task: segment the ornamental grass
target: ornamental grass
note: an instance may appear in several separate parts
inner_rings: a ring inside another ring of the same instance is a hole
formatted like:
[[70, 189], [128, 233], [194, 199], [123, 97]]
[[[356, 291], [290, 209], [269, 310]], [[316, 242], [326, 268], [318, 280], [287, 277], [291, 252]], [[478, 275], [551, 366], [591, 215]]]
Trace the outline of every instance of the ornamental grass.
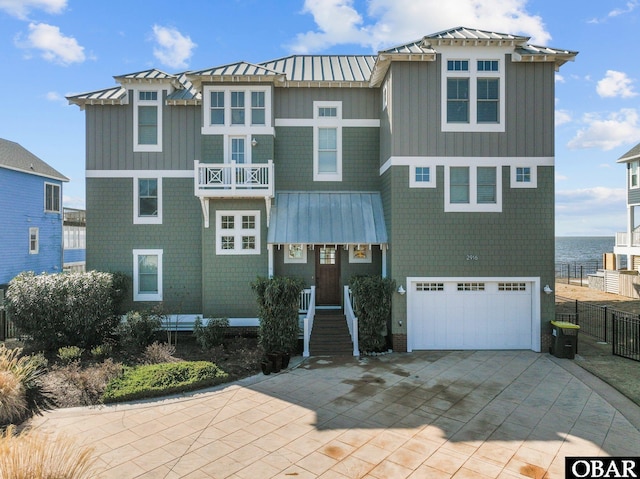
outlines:
[[16, 435], [14, 426], [9, 426], [4, 434], [0, 433], [0, 479], [89, 479], [95, 477], [93, 449], [81, 446], [75, 441], [69, 438], [61, 436], [53, 438], [43, 434], [32, 431], [27, 431]]

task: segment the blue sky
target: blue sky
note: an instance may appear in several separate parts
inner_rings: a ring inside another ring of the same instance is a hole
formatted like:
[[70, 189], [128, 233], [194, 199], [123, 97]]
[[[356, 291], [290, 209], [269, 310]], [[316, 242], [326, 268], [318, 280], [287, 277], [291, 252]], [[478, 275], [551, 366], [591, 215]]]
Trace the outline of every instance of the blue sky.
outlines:
[[576, 61], [564, 65], [556, 77], [556, 235], [610, 235], [626, 229], [625, 169], [615, 161], [640, 140], [640, 65], [633, 40], [640, 28], [640, 0], [610, 0], [592, 3], [581, 0], [482, 0], [193, 0], [183, 3], [171, 1], [0, 0], [0, 71], [5, 87], [0, 104], [0, 138], [16, 141], [71, 179], [64, 189], [64, 206], [84, 207], [85, 114], [65, 100], [66, 95], [115, 86], [112, 76], [153, 68], [173, 73], [210, 67], [242, 60], [258, 63], [294, 53], [316, 53], [367, 54], [449, 28], [462, 26], [530, 36], [534, 44], [579, 51]]

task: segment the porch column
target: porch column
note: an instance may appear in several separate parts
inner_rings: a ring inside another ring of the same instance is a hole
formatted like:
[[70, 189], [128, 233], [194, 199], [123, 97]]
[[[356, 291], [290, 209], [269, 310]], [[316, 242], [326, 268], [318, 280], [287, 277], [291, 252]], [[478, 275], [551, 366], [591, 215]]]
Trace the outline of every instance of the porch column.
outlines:
[[273, 244], [267, 244], [268, 260], [268, 276], [269, 278], [273, 278], [274, 274], [274, 255]]
[[385, 244], [381, 244], [383, 245], [380, 245], [382, 252], [382, 268], [381, 275], [384, 279], [385, 278], [387, 277], [387, 245]]

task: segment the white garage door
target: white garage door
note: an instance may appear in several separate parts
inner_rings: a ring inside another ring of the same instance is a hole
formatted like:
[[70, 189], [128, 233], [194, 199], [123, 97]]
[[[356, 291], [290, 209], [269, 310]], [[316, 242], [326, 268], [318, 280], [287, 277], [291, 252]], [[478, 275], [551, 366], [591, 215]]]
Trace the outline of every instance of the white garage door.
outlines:
[[532, 283], [516, 281], [426, 281], [413, 281], [410, 285], [411, 291], [408, 300], [409, 341], [413, 349], [532, 349]]

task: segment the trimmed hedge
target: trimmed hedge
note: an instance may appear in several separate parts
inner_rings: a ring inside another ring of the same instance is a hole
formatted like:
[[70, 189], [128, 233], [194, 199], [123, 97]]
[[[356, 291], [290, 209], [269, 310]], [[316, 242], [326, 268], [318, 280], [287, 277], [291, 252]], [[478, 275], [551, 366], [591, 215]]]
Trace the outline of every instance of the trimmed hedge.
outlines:
[[85, 273], [35, 274], [31, 272], [22, 273], [12, 279], [7, 290], [6, 301], [9, 314], [17, 329], [23, 334], [30, 336], [36, 344], [48, 350], [54, 350], [66, 346], [77, 346], [89, 350], [94, 346], [105, 342], [120, 321], [117, 315], [124, 292], [125, 276], [116, 274], [92, 271]]
[[378, 352], [386, 349], [387, 343], [388, 325], [391, 319], [391, 303], [396, 284], [394, 280], [377, 276], [353, 276], [350, 280], [349, 284], [355, 298], [355, 313], [358, 318], [359, 332], [359, 346], [361, 351], [368, 352]]
[[213, 363], [206, 361], [185, 361], [181, 362], [144, 365], [125, 369], [123, 375], [110, 381], [107, 386], [103, 395], [103, 403], [121, 402], [167, 395], [209, 387], [223, 383], [229, 375]]

